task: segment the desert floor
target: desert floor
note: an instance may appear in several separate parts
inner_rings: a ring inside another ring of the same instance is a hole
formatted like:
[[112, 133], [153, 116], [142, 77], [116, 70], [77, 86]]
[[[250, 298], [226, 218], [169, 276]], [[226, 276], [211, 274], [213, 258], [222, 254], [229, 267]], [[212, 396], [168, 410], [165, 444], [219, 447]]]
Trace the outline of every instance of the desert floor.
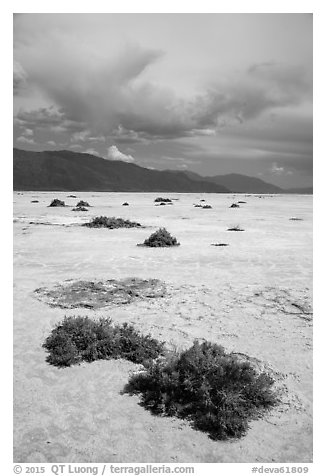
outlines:
[[[162, 194], [111, 193], [88, 193], [72, 192], [78, 199], [68, 198], [68, 192], [25, 192], [14, 194], [14, 462], [210, 462], [312, 462], [312, 196], [259, 196], [203, 194], [163, 194], [176, 199], [171, 206], [154, 206], [154, 198]], [[188, 348], [196, 337], [222, 344], [227, 350], [246, 354], [263, 362], [274, 374], [283, 402], [259, 420], [251, 422], [247, 436], [231, 441], [213, 441], [204, 433], [194, 430], [186, 421], [155, 416], [139, 405], [139, 397], [121, 394], [130, 374], [138, 366], [126, 361], [102, 361], [61, 369], [48, 365], [42, 344], [52, 328], [66, 315], [110, 316], [116, 322], [130, 322], [138, 329], [179, 348]], [[49, 306], [35, 298], [34, 290], [42, 286], [51, 286], [69, 279], [97, 280], [118, 279], [127, 277], [158, 278], [166, 283], [168, 291], [165, 297], [99, 309], [62, 309]], [[116, 216], [138, 221], [147, 229], [89, 229], [77, 225], [99, 215]], [[181, 246], [173, 248], [144, 248], [136, 246], [162, 225], [181, 242]], [[92, 206], [88, 212], [72, 212], [79, 199], [87, 200]], [[47, 208], [53, 198], [63, 199], [69, 207]], [[206, 210], [192, 206], [203, 198], [214, 208]], [[237, 224], [244, 228], [244, 232], [231, 232], [226, 229]], [[233, 210], [229, 205], [239, 200], [248, 202]], [[218, 242], [229, 243], [227, 247], [210, 246]], [[127, 200], [129, 207], [121, 206]]]

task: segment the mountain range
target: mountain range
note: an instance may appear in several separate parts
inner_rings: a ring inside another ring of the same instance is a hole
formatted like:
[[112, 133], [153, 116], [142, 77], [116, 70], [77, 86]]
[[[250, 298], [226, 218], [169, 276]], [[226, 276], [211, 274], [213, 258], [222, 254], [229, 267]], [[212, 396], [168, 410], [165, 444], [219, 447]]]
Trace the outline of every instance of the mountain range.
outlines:
[[54, 191], [105, 191], [128, 192], [199, 192], [222, 193], [236, 192], [241, 193], [312, 193], [312, 189], [299, 189], [285, 190], [257, 178], [238, 174], [219, 175], [211, 177], [203, 177], [193, 172], [184, 172], [172, 170], [156, 170], [145, 168], [135, 164], [118, 161], [108, 160], [86, 153], [80, 153], [66, 150], [58, 151], [45, 151], [41, 152], [29, 151], [13, 148], [13, 190]]

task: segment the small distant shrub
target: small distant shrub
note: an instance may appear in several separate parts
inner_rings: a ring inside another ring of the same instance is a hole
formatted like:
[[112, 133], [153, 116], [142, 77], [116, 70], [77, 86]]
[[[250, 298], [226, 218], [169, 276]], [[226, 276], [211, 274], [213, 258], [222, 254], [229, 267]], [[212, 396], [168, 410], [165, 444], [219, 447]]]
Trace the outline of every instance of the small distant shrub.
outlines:
[[236, 203], [232, 203], [230, 207], [231, 208], [239, 208], [239, 205]]
[[95, 217], [91, 222], [83, 224], [83, 226], [86, 226], [92, 228], [107, 228], [112, 229], [119, 228], [123, 228], [142, 227], [142, 225], [136, 222], [133, 222], [129, 220], [125, 220], [121, 218], [101, 216], [99, 217]]
[[202, 208], [202, 205], [200, 204], [195, 204], [194, 207], [201, 208]]
[[199, 201], [204, 202], [205, 202], [205, 199], [202, 199]]
[[64, 320], [55, 327], [45, 341], [43, 347], [48, 351], [47, 362], [58, 367], [67, 367], [81, 362], [82, 361], [91, 362], [96, 360], [124, 358], [133, 362], [147, 364], [148, 360], [156, 358], [163, 353], [164, 344], [151, 337], [150, 335], [144, 335], [138, 332], [133, 326], [126, 323], [119, 325], [113, 325], [111, 319], [101, 318], [98, 322], [86, 317], [76, 316], [64, 317]]
[[292, 217], [288, 220], [295, 221], [303, 221], [303, 219], [301, 218]]
[[212, 206], [210, 205], [203, 205], [202, 208], [205, 209], [212, 209]]
[[83, 206], [78, 206], [74, 208], [73, 207], [72, 211], [88, 211], [88, 209]]
[[65, 202], [58, 199], [53, 199], [49, 206], [50, 207], [63, 207], [65, 206]]
[[244, 231], [244, 229], [243, 229], [238, 225], [234, 226], [233, 226], [227, 229], [229, 230], [226, 231]]
[[127, 202], [125, 202], [121, 205], [124, 206], [129, 206], [129, 203]]
[[32, 200], [31, 203], [39, 203], [39, 201], [37, 200]]
[[171, 199], [167, 198], [158, 197], [153, 201], [156, 202], [162, 202], [171, 203], [172, 201]]
[[239, 204], [245, 204], [248, 202], [244, 201], [238, 201]]
[[196, 340], [192, 347], [180, 354], [174, 353], [168, 359], [149, 363], [145, 371], [131, 377], [125, 391], [130, 394], [140, 394], [143, 405], [155, 414], [170, 416], [174, 416], [192, 421], [194, 427], [208, 433], [214, 440], [241, 437], [247, 432], [249, 420], [257, 418], [262, 414], [262, 410], [268, 409], [277, 403], [276, 397], [272, 390], [273, 379], [265, 373], [258, 374], [248, 362], [244, 362], [234, 355], [226, 353], [223, 347], [207, 342], [199, 344]]
[[75, 195], [69, 195], [66, 197], [71, 198], [77, 198], [77, 196]]
[[145, 240], [143, 244], [144, 246], [153, 247], [161, 247], [178, 246], [179, 244], [176, 238], [171, 235], [165, 228], [160, 228], [160, 229], [151, 235]]
[[212, 243], [211, 246], [215, 246], [220, 247], [229, 246], [229, 244], [225, 243]]
[[90, 207], [89, 203], [85, 201], [81, 200], [77, 203], [76, 208], [81, 207]]

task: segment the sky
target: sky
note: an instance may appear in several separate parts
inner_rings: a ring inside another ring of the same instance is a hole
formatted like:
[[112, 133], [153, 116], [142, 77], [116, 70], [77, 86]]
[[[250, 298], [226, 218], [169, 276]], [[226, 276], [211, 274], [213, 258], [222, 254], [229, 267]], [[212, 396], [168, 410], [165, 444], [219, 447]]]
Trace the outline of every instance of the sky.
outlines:
[[109, 160], [122, 160], [150, 168], [192, 171], [208, 176], [232, 173], [239, 173], [257, 177], [285, 188], [312, 186], [313, 149], [312, 72], [312, 15], [303, 13], [231, 14], [162, 14], [14, 14], [14, 147], [30, 150], [69, 150], [94, 154]]

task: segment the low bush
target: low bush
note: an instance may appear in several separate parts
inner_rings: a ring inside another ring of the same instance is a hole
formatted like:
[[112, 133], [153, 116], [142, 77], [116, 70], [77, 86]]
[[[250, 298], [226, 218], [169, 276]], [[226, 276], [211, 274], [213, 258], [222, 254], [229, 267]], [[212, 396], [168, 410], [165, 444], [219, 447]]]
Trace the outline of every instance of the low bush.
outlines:
[[53, 199], [49, 206], [50, 207], [63, 207], [65, 206], [65, 202], [58, 199]]
[[32, 200], [31, 203], [39, 203], [39, 201], [37, 200]]
[[142, 225], [136, 222], [134, 222], [120, 218], [112, 217], [101, 216], [99, 217], [95, 217], [91, 222], [83, 224], [82, 226], [85, 226], [93, 228], [107, 228], [112, 229], [119, 228], [123, 228], [142, 227]]
[[235, 225], [237, 226], [233, 226], [227, 229], [229, 230], [226, 231], [243, 231], [245, 230], [241, 228], [240, 225]]
[[236, 203], [232, 203], [230, 207], [231, 208], [239, 208], [239, 205]]
[[121, 205], [124, 206], [129, 206], [129, 203], [127, 202], [125, 202]]
[[171, 203], [172, 201], [172, 200], [168, 198], [158, 197], [153, 201], [156, 202], [162, 202]]
[[113, 325], [111, 319], [101, 318], [98, 322], [87, 317], [75, 316], [67, 317], [53, 329], [51, 333], [46, 339], [43, 346], [48, 352], [47, 362], [58, 367], [67, 367], [82, 361], [91, 362], [97, 360], [102, 360], [123, 358], [136, 363], [147, 364], [149, 360], [154, 359], [163, 353], [164, 344], [151, 337], [150, 335], [142, 335], [131, 325], [125, 323], [121, 325]]
[[88, 209], [83, 206], [78, 206], [74, 208], [73, 207], [72, 211], [88, 211]]
[[247, 432], [249, 420], [260, 417], [263, 410], [270, 408], [277, 403], [277, 399], [272, 389], [273, 379], [265, 373], [258, 374], [249, 362], [243, 362], [237, 356], [226, 353], [223, 347], [207, 342], [199, 344], [196, 340], [192, 347], [178, 354], [174, 353], [164, 360], [149, 363], [145, 371], [132, 376], [124, 392], [131, 394], [139, 394], [143, 405], [155, 414], [169, 416], [174, 416], [190, 420], [195, 428], [206, 432], [214, 439], [223, 439], [243, 436]]
[[85, 201], [81, 200], [77, 203], [76, 208], [81, 207], [90, 207], [89, 203]]
[[153, 247], [161, 247], [178, 246], [179, 244], [176, 238], [171, 235], [165, 228], [160, 228], [159, 230], [155, 232], [146, 239], [143, 244], [144, 246]]
[[212, 206], [207, 204], [208, 205], [203, 205], [202, 208], [205, 209], [212, 209]]

